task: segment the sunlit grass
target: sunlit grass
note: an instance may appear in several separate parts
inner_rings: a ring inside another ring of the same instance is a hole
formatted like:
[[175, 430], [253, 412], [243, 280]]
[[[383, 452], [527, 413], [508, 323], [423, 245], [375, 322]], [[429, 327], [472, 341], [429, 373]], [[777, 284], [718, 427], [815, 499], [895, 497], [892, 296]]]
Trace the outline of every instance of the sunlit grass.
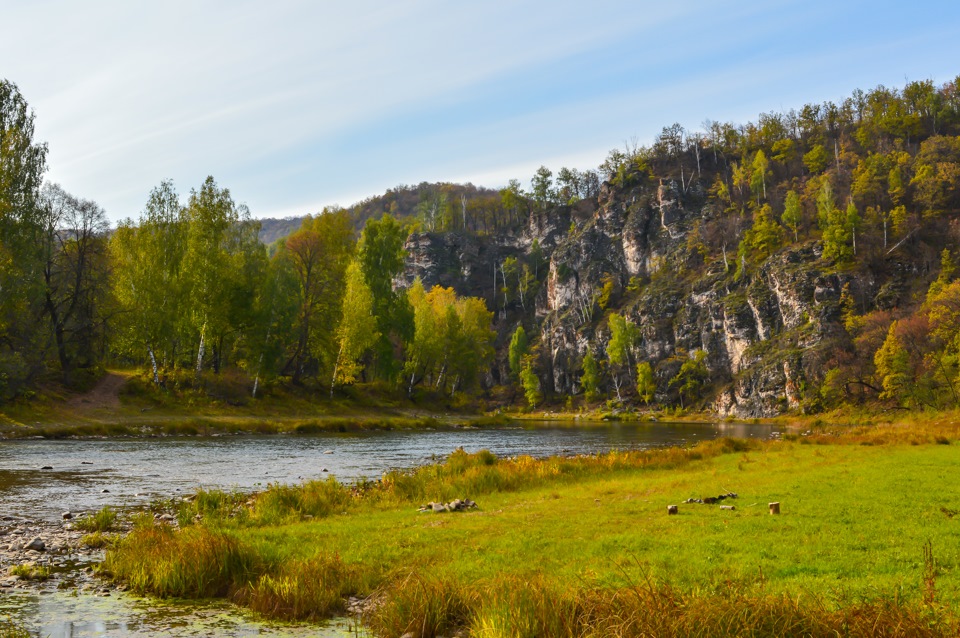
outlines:
[[[297, 486], [274, 486], [256, 497], [201, 492], [180, 516], [183, 524], [200, 512], [203, 523], [179, 531], [143, 525], [108, 555], [107, 567], [140, 591], [169, 595], [195, 595], [199, 591], [233, 593], [238, 601], [272, 617], [315, 618], [341, 612], [344, 596], [374, 596], [378, 602], [364, 620], [383, 635], [445, 635], [466, 627], [472, 636], [821, 635], [954, 635], [958, 629], [952, 610], [960, 601], [960, 562], [956, 526], [960, 516], [960, 485], [951, 479], [960, 458], [954, 430], [937, 425], [906, 432], [896, 426], [798, 434], [795, 441], [773, 442], [718, 440], [687, 448], [612, 453], [593, 457], [501, 460], [488, 453], [454, 453], [446, 462], [352, 486], [326, 479]], [[419, 514], [418, 504], [472, 497], [481, 507], [466, 513]], [[190, 552], [189, 569], [216, 571], [215, 586], [183, 586], [185, 566], [168, 567]], [[682, 501], [730, 491], [739, 493], [734, 511]], [[783, 514], [771, 517], [766, 504], [780, 501]], [[215, 540], [231, 550], [198, 551]], [[679, 504], [679, 516], [667, 516], [668, 504]], [[876, 622], [884, 632], [869, 632]]]

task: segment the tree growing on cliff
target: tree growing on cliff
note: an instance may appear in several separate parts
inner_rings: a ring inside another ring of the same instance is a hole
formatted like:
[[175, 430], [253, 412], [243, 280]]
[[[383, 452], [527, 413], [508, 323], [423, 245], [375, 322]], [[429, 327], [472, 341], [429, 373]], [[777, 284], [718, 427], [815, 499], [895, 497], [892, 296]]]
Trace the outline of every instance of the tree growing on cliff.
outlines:
[[589, 348], [582, 361], [582, 373], [580, 381], [586, 397], [587, 401], [594, 401], [599, 397], [600, 367], [598, 362]]
[[522, 325], [518, 326], [511, 339], [508, 351], [508, 361], [511, 372], [515, 377], [519, 377], [522, 367], [523, 358], [528, 354], [528, 340]]
[[607, 348], [607, 353], [611, 366], [612, 377], [618, 401], [622, 401], [621, 388], [624, 382], [620, 374], [622, 370], [626, 369], [629, 382], [629, 371], [632, 351], [639, 339], [640, 334], [637, 326], [622, 315], [615, 313], [609, 316], [608, 323], [610, 331], [610, 338]]
[[705, 362], [706, 354], [705, 350], [697, 350], [690, 356], [686, 356], [676, 376], [670, 380], [669, 385], [678, 389], [682, 410], [685, 406], [684, 397], [690, 402], [698, 398], [700, 390], [709, 378], [709, 373]]
[[781, 217], [781, 220], [785, 227], [789, 229], [794, 236], [794, 241], [798, 241], [798, 231], [802, 218], [802, 210], [799, 196], [794, 190], [790, 190], [786, 195], [784, 205], [784, 211]]

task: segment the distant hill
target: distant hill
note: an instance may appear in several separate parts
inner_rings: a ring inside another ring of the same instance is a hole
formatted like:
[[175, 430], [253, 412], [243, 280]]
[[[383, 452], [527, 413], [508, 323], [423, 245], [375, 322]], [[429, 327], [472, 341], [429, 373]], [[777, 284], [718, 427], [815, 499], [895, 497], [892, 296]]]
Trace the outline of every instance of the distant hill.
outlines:
[[[478, 210], [494, 210], [500, 207], [500, 191], [471, 184], [437, 183], [422, 182], [416, 185], [401, 185], [387, 190], [384, 194], [369, 197], [347, 208], [358, 234], [369, 219], [378, 219], [387, 213], [404, 222], [420, 221], [422, 226], [456, 226], [462, 223], [464, 207], [469, 211], [468, 226], [482, 224], [489, 215], [477, 214]], [[305, 216], [261, 219], [260, 240], [267, 246], [297, 230]], [[454, 224], [453, 218], [462, 220]]]

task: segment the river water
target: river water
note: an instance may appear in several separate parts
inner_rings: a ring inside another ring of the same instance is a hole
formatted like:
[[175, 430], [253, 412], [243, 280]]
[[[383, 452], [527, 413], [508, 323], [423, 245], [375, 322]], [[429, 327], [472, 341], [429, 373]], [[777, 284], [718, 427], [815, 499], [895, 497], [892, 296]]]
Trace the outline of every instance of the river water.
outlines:
[[[62, 512], [84, 513], [105, 506], [126, 507], [145, 505], [155, 499], [187, 494], [199, 488], [253, 491], [272, 483], [292, 483], [331, 476], [345, 482], [363, 478], [378, 478], [385, 470], [412, 467], [442, 459], [460, 446], [470, 452], [486, 449], [501, 457], [523, 455], [586, 454], [688, 444], [721, 436], [770, 438], [781, 430], [775, 426], [734, 424], [616, 423], [580, 423], [576, 425], [542, 422], [520, 428], [419, 431], [381, 431], [343, 434], [142, 438], [67, 440], [0, 440], [0, 516], [21, 520], [59, 522]], [[125, 596], [105, 598], [52, 591], [19, 591], [0, 595], [0, 619], [6, 614], [23, 622], [40, 635], [53, 638], [81, 636], [172, 635], [325, 635], [315, 628], [301, 630], [261, 624], [221, 605], [159, 608], [154, 604]], [[348, 635], [339, 627], [332, 627], [326, 635]]]

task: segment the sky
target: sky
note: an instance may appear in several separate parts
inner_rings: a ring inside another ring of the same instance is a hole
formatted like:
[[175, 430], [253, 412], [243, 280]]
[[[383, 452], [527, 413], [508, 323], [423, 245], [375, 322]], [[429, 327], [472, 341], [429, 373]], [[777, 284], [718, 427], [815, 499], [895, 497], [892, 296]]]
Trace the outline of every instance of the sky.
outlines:
[[99, 202], [113, 221], [139, 217], [151, 189], [170, 178], [184, 198], [210, 174], [256, 217], [281, 217], [318, 212], [328, 205], [348, 205], [401, 184], [449, 180], [499, 188], [515, 177], [526, 185], [538, 166], [596, 169], [611, 148], [651, 143], [662, 128], [676, 122], [697, 131], [707, 119], [745, 124], [764, 112], [789, 110], [810, 102], [840, 101], [856, 88], [901, 87], [910, 80], [950, 81], [960, 75], [960, 3], [954, 1], [707, 1], [583, 0], [455, 2], [451, 0], [252, 1], [176, 0], [146, 3], [117, 0], [17, 0], [5, 4], [0, 23], [0, 77], [16, 83], [35, 113], [36, 139], [49, 145], [47, 178], [78, 196]]

